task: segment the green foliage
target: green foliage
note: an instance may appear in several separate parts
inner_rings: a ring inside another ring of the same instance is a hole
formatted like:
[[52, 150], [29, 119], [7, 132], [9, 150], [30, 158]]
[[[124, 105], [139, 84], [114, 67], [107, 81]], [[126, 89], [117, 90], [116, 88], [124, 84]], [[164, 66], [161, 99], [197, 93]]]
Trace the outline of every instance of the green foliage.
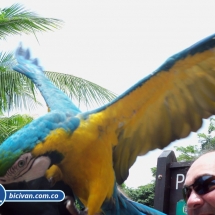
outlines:
[[184, 147], [183, 146], [177, 147], [179, 146], [175, 146], [176, 151], [179, 152], [180, 152], [180, 154], [177, 158], [178, 163], [179, 162], [192, 161], [197, 157], [199, 156], [200, 152], [200, 150], [198, 146], [196, 145], [191, 145]]
[[154, 207], [154, 203], [155, 187], [155, 179], [156, 175], [157, 167], [152, 167], [154, 168], [151, 168], [152, 175], [154, 178], [151, 183], [150, 183], [146, 185], [140, 186], [137, 188], [136, 189], [127, 187], [124, 183], [118, 187], [120, 187], [120, 188], [126, 196], [136, 202], [141, 203], [150, 207]]
[[213, 133], [213, 132], [215, 129], [215, 120], [214, 118], [210, 118], [210, 122], [208, 130], [208, 134], [200, 133], [198, 135], [199, 141], [201, 144], [201, 151], [207, 151], [214, 150], [215, 148], [215, 137]]
[[13, 115], [9, 117], [4, 116], [1, 112], [0, 114], [0, 144], [6, 139], [14, 133], [23, 127], [27, 124], [31, 122], [34, 119], [31, 116], [27, 115], [21, 115], [19, 114]]
[[0, 39], [6, 39], [7, 36], [20, 34], [24, 33], [27, 34], [31, 33], [35, 34], [35, 32], [36, 32], [51, 31], [49, 30], [60, 28], [62, 24], [62, 21], [57, 19], [49, 18], [44, 18], [39, 16], [33, 12], [26, 10], [22, 5], [18, 4], [14, 4], [11, 6], [0, 10]]
[[131, 199], [136, 202], [141, 203], [150, 207], [153, 207], [154, 203], [154, 197], [155, 187], [155, 183], [151, 183], [146, 185], [140, 186], [139, 187], [135, 189], [124, 186], [123, 187], [123, 188], [121, 187], [124, 193]]
[[151, 169], [152, 175], [155, 179], [156, 176], [157, 170], [157, 167], [152, 167]]
[[208, 132], [207, 134], [203, 133], [199, 133], [197, 134], [199, 139], [200, 146], [195, 145], [184, 147], [179, 147], [175, 146], [176, 150], [176, 151], [180, 152], [180, 154], [177, 158], [178, 163], [179, 162], [186, 161], [192, 161], [196, 159], [199, 156], [206, 151], [210, 151], [215, 149], [215, 137], [213, 132], [215, 131], [215, 120], [214, 118], [210, 118], [210, 123], [208, 128]]
[[32, 82], [28, 78], [21, 74], [13, 71], [12, 68], [15, 64], [15, 60], [12, 54], [13, 53], [0, 53], [0, 109], [5, 111], [6, 110], [8, 111], [14, 109], [15, 107], [21, 109], [27, 109], [27, 107], [33, 109], [36, 107], [35, 104], [36, 98], [35, 100], [35, 95], [34, 93], [36, 89]]

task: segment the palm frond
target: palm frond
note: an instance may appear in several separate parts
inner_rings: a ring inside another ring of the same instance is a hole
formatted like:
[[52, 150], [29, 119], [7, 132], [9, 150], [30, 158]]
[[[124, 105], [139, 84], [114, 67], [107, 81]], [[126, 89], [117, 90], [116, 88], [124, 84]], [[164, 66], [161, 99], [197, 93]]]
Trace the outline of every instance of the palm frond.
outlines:
[[14, 57], [14, 54], [11, 52], [0, 52], [0, 70], [1, 72], [5, 71], [9, 69], [12, 70], [12, 67], [15, 65], [16, 61]]
[[31, 33], [47, 31], [51, 31], [53, 29], [59, 29], [62, 25], [62, 21], [58, 19], [48, 18], [44, 18], [37, 15], [36, 13], [26, 10], [22, 5], [18, 4], [14, 4], [11, 6], [0, 10], [0, 39], [5, 39], [7, 35], [8, 36], [11, 35], [15, 35], [23, 33], [27, 34]]
[[36, 97], [35, 95], [36, 89], [32, 82], [27, 78], [23, 75], [15, 72], [13, 71], [9, 71], [1, 72], [0, 70], [0, 109], [3, 110], [13, 110], [14, 108], [25, 109], [35, 109], [38, 103], [38, 101], [36, 101]]
[[15, 65], [16, 61], [14, 58], [12, 53], [0, 53], [0, 109], [3, 110], [11, 110], [15, 108], [28, 109], [37, 107], [36, 106], [36, 99], [35, 95], [36, 89], [33, 83], [25, 76], [19, 73], [13, 71], [12, 67]]
[[24, 126], [31, 122], [33, 119], [34, 118], [28, 115], [22, 115], [18, 114], [8, 117], [4, 116], [1, 112], [0, 117], [0, 143], [1, 143], [10, 136], [14, 133], [20, 129]]
[[91, 107], [93, 104], [102, 105], [112, 100], [117, 96], [114, 93], [96, 84], [81, 78], [71, 75], [60, 73], [47, 71], [45, 72], [48, 78], [60, 89], [64, 92], [72, 99], [78, 101], [79, 107], [81, 104], [86, 106], [87, 107]]

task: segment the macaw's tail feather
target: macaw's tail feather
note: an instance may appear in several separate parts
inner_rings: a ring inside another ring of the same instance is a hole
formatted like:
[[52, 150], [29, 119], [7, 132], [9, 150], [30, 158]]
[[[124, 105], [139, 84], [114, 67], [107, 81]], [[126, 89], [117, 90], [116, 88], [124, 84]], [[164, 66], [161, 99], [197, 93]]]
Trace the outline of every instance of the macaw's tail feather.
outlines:
[[105, 215], [165, 215], [165, 214], [159, 211], [142, 204], [135, 202], [129, 199], [115, 186], [114, 191], [114, 193], [111, 200], [105, 202], [102, 206], [102, 210]]

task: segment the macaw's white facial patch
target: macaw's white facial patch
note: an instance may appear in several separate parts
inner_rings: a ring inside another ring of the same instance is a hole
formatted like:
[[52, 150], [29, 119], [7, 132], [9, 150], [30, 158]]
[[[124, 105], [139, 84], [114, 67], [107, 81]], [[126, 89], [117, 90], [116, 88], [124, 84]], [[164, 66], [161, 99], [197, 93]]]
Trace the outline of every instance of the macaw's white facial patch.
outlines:
[[0, 184], [7, 184], [16, 182], [27, 181], [25, 182], [36, 179], [45, 175], [46, 170], [48, 169], [51, 163], [51, 162], [50, 158], [46, 156], [34, 157], [33, 157], [31, 153], [28, 153], [21, 155], [19, 158], [7, 172], [4, 177], [0, 177]]

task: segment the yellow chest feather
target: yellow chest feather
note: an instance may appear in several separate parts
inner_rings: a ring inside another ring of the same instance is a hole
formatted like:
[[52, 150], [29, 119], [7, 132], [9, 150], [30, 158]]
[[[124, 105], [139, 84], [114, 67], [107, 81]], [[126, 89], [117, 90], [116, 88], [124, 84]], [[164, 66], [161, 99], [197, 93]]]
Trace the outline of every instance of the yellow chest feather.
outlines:
[[52, 151], [56, 151], [62, 154], [64, 158], [58, 165], [61, 171], [63, 176], [63, 180], [71, 187], [76, 195], [81, 199], [84, 204], [87, 204], [87, 200], [93, 189], [95, 193], [96, 192], [102, 192], [106, 193], [105, 198], [109, 198], [112, 194], [114, 182], [115, 181], [114, 172], [112, 166], [112, 146], [111, 142], [116, 141], [110, 139], [111, 137], [106, 129], [101, 126], [94, 125], [91, 122], [91, 128], [84, 123], [80, 123], [82, 124], [72, 133], [67, 132], [63, 129], [58, 129], [54, 131], [46, 138], [45, 142], [38, 144], [33, 151], [32, 154], [36, 156], [44, 154]]

